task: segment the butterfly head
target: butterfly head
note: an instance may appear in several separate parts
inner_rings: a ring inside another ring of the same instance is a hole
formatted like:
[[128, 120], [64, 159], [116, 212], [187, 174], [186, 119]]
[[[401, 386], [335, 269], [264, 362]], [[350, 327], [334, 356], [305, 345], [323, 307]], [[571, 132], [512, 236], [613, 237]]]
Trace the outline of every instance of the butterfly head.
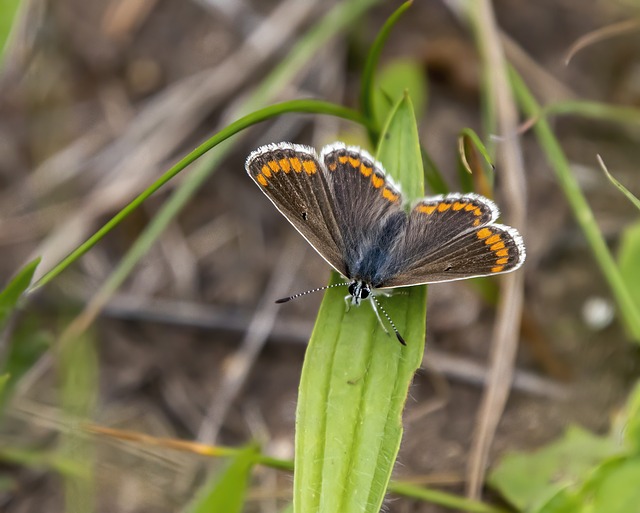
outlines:
[[367, 283], [361, 280], [355, 280], [348, 285], [348, 291], [351, 296], [351, 303], [354, 305], [359, 305], [361, 300], [369, 298], [371, 294], [371, 286]]

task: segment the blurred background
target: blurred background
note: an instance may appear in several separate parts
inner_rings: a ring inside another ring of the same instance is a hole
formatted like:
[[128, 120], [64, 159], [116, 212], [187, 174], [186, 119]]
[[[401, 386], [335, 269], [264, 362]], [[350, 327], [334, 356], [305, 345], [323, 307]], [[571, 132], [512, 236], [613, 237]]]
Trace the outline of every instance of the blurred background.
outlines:
[[[64, 412], [78, 407], [98, 425], [157, 436], [236, 446], [257, 439], [267, 454], [292, 459], [297, 385], [305, 348], [322, 295], [311, 295], [290, 304], [274, 306], [273, 299], [326, 284], [329, 267], [279, 214], [246, 175], [243, 162], [250, 151], [267, 142], [291, 141], [320, 147], [339, 139], [366, 146], [366, 134], [358, 126], [329, 116], [285, 115], [240, 133], [169, 182], [73, 266], [35, 294], [12, 325], [11, 342], [2, 339], [3, 368], [12, 374], [11, 398], [5, 404], [0, 434], [4, 448], [19, 448], [37, 459], [3, 458], [0, 509], [9, 512], [64, 511], [65, 472], [60, 461], [43, 457], [64, 438]], [[376, 2], [354, 23], [296, 61], [292, 57], [335, 3], [316, 0], [249, 1], [199, 0], [33, 0], [24, 5], [0, 78], [0, 283], [5, 284], [17, 269], [36, 256], [43, 256], [36, 275], [41, 276], [194, 147], [241, 115], [278, 100], [314, 97], [356, 108], [365, 53], [397, 2]], [[640, 368], [637, 347], [625, 336], [607, 285], [532, 134], [523, 134], [527, 188], [525, 307], [515, 381], [491, 451], [490, 463], [509, 449], [532, 449], [559, 436], [568, 424], [574, 423], [604, 433]], [[425, 361], [413, 384], [405, 413], [405, 434], [394, 476], [456, 492], [462, 491], [476, 412], [486, 379], [495, 308], [465, 282], [430, 286]], [[541, 103], [583, 98], [634, 107], [640, 105], [640, 31], [628, 31], [586, 47], [565, 66], [564, 55], [579, 37], [610, 24], [639, 16], [637, 2], [584, 0], [493, 1], [508, 56]], [[415, 101], [423, 144], [453, 190], [458, 188], [457, 134], [466, 126], [482, 133], [480, 64], [472, 34], [453, 2], [417, 0], [393, 32], [380, 60], [383, 69], [408, 63], [420, 72], [421, 100]], [[91, 507], [104, 512], [170, 512], [183, 507], [207, 470], [220, 462], [189, 454], [100, 436], [68, 444], [66, 455], [88, 451], [94, 460]], [[640, 195], [638, 129], [618, 124], [562, 116], [553, 125], [605, 237], [615, 251], [622, 231], [638, 214], [598, 168], [596, 153], [631, 191]], [[203, 165], [211, 170], [108, 302], [86, 334], [83, 351], [51, 350], [58, 338], [121, 262], [125, 254], [173, 196]], [[254, 473], [247, 512], [277, 512], [290, 501], [291, 474], [261, 467]], [[435, 506], [401, 498], [387, 504], [389, 512], [446, 511]], [[496, 201], [501, 204], [499, 166]]]

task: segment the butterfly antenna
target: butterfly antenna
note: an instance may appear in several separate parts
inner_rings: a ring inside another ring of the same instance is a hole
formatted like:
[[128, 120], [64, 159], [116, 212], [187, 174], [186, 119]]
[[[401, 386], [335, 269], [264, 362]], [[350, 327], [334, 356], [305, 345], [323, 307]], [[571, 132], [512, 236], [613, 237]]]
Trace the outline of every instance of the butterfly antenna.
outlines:
[[287, 302], [291, 300], [296, 299], [302, 296], [313, 293], [325, 290], [330, 288], [342, 286], [347, 286], [349, 283], [337, 283], [309, 290], [287, 297], [276, 300], [275, 302], [279, 304]]
[[[398, 340], [402, 345], [406, 346], [406, 342], [400, 334], [395, 325], [386, 311], [382, 306], [375, 296], [371, 295], [371, 299], [384, 315], [387, 320], [392, 328]], [[377, 314], [377, 311], [375, 307], [374, 311], [375, 309]]]

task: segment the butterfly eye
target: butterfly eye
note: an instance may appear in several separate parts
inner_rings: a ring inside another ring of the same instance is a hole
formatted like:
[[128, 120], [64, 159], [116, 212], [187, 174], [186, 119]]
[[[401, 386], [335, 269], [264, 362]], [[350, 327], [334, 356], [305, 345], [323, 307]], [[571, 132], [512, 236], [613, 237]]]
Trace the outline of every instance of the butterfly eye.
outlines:
[[350, 284], [348, 288], [348, 291], [350, 295], [354, 295], [356, 284], [356, 282], [354, 282]]
[[363, 286], [360, 292], [360, 295], [361, 299], [365, 299], [369, 297], [370, 293], [370, 289], [367, 286]]

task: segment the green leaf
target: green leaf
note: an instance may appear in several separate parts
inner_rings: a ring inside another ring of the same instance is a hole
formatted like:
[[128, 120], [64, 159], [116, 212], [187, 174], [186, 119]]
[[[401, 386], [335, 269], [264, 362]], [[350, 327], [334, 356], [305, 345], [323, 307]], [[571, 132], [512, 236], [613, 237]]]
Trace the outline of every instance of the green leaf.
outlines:
[[613, 439], [596, 436], [578, 427], [570, 427], [561, 439], [531, 454], [513, 453], [506, 456], [489, 476], [489, 484], [499, 491], [508, 501], [519, 509], [524, 510], [546, 501], [545, 497], [551, 497], [568, 486], [575, 485], [582, 481], [593, 467], [603, 459], [615, 454], [621, 450], [619, 446]]
[[9, 316], [17, 306], [18, 301], [31, 282], [32, 278], [37, 266], [40, 261], [39, 257], [24, 266], [0, 293], [0, 333], [3, 331], [7, 320]]
[[414, 104], [414, 111], [420, 114], [424, 112], [427, 99], [427, 84], [423, 67], [416, 61], [408, 59], [397, 59], [384, 66], [377, 79], [373, 97], [374, 113], [377, 126], [381, 127], [388, 118], [391, 111], [394, 107], [393, 101], [398, 98], [407, 90]]
[[[329, 289], [325, 294], [305, 357], [300, 386], [297, 412], [294, 484], [294, 510], [298, 513], [332, 513], [379, 512], [399, 447], [402, 433], [401, 415], [410, 382], [422, 359], [425, 335], [426, 287], [413, 287], [381, 301], [407, 342], [407, 347], [401, 346], [395, 338], [385, 333], [367, 304], [346, 311], [343, 288]], [[406, 95], [396, 106], [382, 136], [378, 155], [386, 169], [402, 186], [409, 199], [423, 195], [423, 176], [417, 129], [411, 103]], [[334, 273], [331, 283], [341, 283], [341, 279]]]
[[192, 502], [184, 509], [184, 513], [241, 513], [244, 505], [249, 480], [254, 463], [259, 451], [257, 446], [251, 445], [239, 452], [221, 473], [217, 472], [212, 474], [198, 491]]
[[602, 464], [596, 471], [582, 491], [582, 511], [586, 513], [626, 513], [639, 511], [640, 505], [640, 457], [633, 458], [616, 458]]

